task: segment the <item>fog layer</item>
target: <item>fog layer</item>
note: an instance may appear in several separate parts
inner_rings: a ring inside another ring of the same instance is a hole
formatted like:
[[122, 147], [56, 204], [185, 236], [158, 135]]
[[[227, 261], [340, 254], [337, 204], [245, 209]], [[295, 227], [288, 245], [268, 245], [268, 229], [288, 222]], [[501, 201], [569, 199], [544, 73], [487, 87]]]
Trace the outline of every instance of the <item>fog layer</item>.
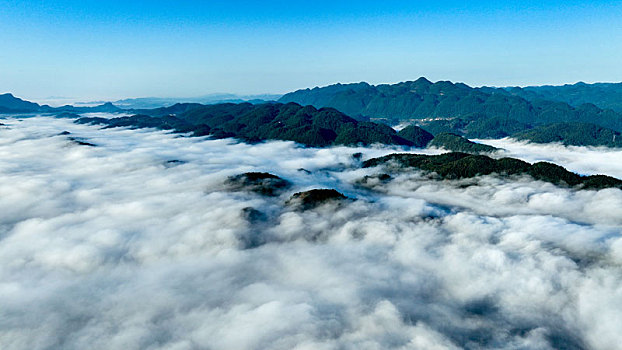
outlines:
[[[361, 179], [382, 169], [361, 169], [354, 153], [361, 152], [364, 159], [404, 150], [385, 148], [350, 148], [306, 149], [289, 142], [272, 142], [250, 145], [229, 140], [190, 138], [155, 130], [106, 129], [73, 123], [69, 120], [39, 117], [1, 120], [0, 132], [0, 349], [527, 349], [616, 349], [622, 340], [622, 190], [578, 191], [524, 178], [508, 180], [491, 176], [459, 181], [431, 181], [415, 171], [398, 176], [388, 183], [361, 183]], [[622, 169], [600, 150], [573, 147], [524, 145], [505, 140], [492, 145], [506, 148], [508, 154], [532, 161], [544, 157], [577, 172], [622, 176]], [[270, 172], [294, 183], [282, 196], [266, 197], [250, 192], [232, 191], [224, 185], [228, 176], [250, 171]], [[314, 188], [333, 188], [356, 200], [301, 211], [284, 204], [292, 193]], [[250, 218], [248, 207], [261, 213]]]

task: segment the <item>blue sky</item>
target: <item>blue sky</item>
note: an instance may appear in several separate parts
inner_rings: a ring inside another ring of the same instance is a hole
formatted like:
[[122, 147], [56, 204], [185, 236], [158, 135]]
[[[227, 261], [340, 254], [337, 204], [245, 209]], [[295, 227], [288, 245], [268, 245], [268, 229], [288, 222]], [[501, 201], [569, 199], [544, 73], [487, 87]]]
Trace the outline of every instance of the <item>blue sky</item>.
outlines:
[[218, 92], [228, 92], [244, 94], [277, 93], [340, 82], [394, 83], [424, 76], [432, 80], [462, 81], [470, 85], [529, 85], [622, 80], [622, 1], [323, 1], [10, 1], [0, 0], [0, 90], [35, 100], [53, 96], [87, 100], [150, 96], [196, 96]]

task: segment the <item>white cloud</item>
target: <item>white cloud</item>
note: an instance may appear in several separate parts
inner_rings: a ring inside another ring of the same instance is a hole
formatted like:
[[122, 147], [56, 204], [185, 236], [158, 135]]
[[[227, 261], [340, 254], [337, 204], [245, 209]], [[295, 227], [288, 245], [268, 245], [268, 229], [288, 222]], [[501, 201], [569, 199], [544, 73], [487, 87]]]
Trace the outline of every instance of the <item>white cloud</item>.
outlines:
[[[490, 177], [462, 181], [432, 182], [414, 174], [402, 175], [373, 191], [356, 187], [356, 180], [377, 169], [359, 169], [351, 153], [363, 152], [366, 158], [389, 154], [397, 149], [357, 148], [304, 149], [286, 141], [249, 145], [226, 140], [188, 138], [153, 130], [105, 129], [47, 118], [2, 121], [10, 127], [0, 131], [0, 343], [3, 349], [344, 349], [573, 348], [610, 349], [622, 343], [618, 326], [622, 316], [622, 190], [575, 191], [523, 178], [513, 182]], [[227, 192], [222, 182], [230, 175], [247, 171], [269, 171], [295, 183], [282, 197], [266, 198], [247, 192]], [[283, 204], [291, 193], [316, 187], [333, 188], [359, 200], [340, 206], [328, 206], [305, 212], [292, 210]], [[611, 165], [589, 149], [561, 149], [550, 157], [569, 167], [570, 154], [594, 156], [594, 172], [611, 171]], [[266, 220], [251, 224], [242, 213], [248, 206], [264, 212]], [[65, 129], [99, 147], [80, 146], [57, 134]], [[523, 153], [525, 159], [539, 158], [540, 146], [530, 146]], [[247, 244], [257, 236], [264, 245]]]
[[479, 142], [491, 145], [506, 150], [500, 153], [502, 155], [522, 159], [531, 163], [541, 161], [546, 161], [562, 165], [571, 171], [586, 175], [597, 174], [603, 174], [619, 178], [622, 178], [622, 164], [619, 159], [622, 159], [622, 149], [618, 148], [595, 147], [564, 146], [561, 144], [541, 144], [531, 143], [524, 141], [518, 141], [508, 138], [497, 140], [476, 140]]

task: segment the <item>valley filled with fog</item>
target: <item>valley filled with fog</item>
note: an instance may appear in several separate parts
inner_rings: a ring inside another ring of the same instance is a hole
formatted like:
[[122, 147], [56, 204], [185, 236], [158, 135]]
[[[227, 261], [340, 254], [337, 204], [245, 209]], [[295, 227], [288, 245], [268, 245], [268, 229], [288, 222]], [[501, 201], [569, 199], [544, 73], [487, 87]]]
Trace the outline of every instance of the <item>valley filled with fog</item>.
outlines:
[[[305, 148], [287, 140], [248, 144], [229, 139], [214, 140], [149, 129], [134, 130], [74, 124], [72, 119], [37, 117], [1, 119], [0, 133], [0, 341], [5, 349], [376, 349], [615, 349], [622, 341], [622, 189], [582, 190], [557, 186], [524, 176], [510, 179], [490, 176], [459, 180], [433, 180], [416, 171], [403, 173], [386, 182], [360, 182], [365, 176], [379, 174], [380, 168], [362, 168], [360, 161], [397, 152], [437, 154], [443, 150], [406, 148], [396, 146]], [[583, 175], [602, 174], [622, 178], [621, 149], [529, 144], [505, 139], [481, 142], [505, 149], [498, 154], [533, 162], [546, 160]], [[228, 188], [226, 178], [245, 172], [269, 172], [293, 183], [292, 189], [273, 197]], [[316, 188], [334, 188], [353, 200], [300, 211], [288, 204], [291, 194]]]

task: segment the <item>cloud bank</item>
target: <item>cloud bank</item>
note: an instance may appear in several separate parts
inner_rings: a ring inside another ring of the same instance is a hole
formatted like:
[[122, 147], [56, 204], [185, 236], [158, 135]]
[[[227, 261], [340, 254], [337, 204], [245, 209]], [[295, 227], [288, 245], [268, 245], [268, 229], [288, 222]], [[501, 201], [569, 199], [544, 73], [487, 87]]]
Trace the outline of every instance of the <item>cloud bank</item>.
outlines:
[[505, 138], [498, 140], [477, 140], [480, 142], [504, 149], [505, 151], [500, 153], [504, 156], [519, 158], [529, 162], [546, 161], [562, 165], [571, 171], [583, 174], [594, 174], [598, 173], [620, 178], [622, 178], [622, 164], [619, 159], [622, 159], [622, 149], [602, 147], [593, 147], [565, 146], [561, 144], [541, 144], [531, 143], [524, 141], [519, 141], [509, 138]]
[[[389, 148], [354, 148], [304, 149], [286, 141], [249, 145], [228, 140], [186, 138], [156, 130], [101, 129], [64, 120], [39, 118], [6, 119], [0, 133], [0, 341], [3, 349], [524, 349], [614, 349], [622, 342], [622, 190], [575, 191], [524, 178], [508, 181], [489, 176], [466, 181], [430, 181], [416, 173], [398, 176], [391, 183], [362, 187], [359, 179], [380, 169], [360, 169], [353, 153], [362, 152], [365, 159], [394, 152]], [[274, 199], [253, 193], [229, 191], [223, 184], [228, 176], [250, 171], [268, 171], [294, 183], [292, 190]], [[295, 211], [283, 204], [292, 193], [313, 188], [334, 188], [357, 200], [338, 206], [324, 206], [308, 211]], [[617, 176], [607, 158], [593, 157], [590, 149], [564, 148], [548, 156], [561, 160], [591, 156], [588, 169]], [[513, 152], [527, 159], [552, 150], [547, 146], [530, 146]], [[247, 207], [261, 212], [257, 220], [249, 218]], [[92, 143], [97, 147], [80, 145], [68, 137]]]

